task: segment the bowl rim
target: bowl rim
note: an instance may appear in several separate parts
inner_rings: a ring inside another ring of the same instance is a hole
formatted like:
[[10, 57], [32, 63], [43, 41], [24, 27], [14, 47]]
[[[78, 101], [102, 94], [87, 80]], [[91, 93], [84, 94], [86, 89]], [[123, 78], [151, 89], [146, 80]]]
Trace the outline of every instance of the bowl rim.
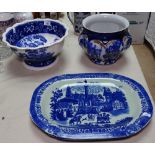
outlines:
[[[87, 17], [82, 21], [82, 24], [83, 28], [93, 33], [104, 34], [111, 34], [121, 32], [129, 28], [129, 24], [130, 26], [128, 19], [124, 17], [117, 14], [110, 14], [106, 13], [103, 13], [99, 14], [94, 14]], [[92, 19], [96, 17], [103, 17], [104, 18], [113, 17], [120, 18], [118, 19], [123, 20], [126, 25], [126, 26], [121, 29], [117, 31], [108, 32], [104, 32], [94, 31], [90, 29], [86, 26], [87, 22]]]
[[[22, 21], [24, 22], [16, 23], [12, 26], [7, 28], [5, 32], [2, 34], [2, 40], [8, 47], [13, 48], [19, 50], [35, 50], [43, 48], [47, 48], [51, 46], [55, 45], [63, 41], [64, 39], [68, 34], [68, 30], [69, 30], [67, 26], [63, 23], [61, 21], [48, 18], [44, 19], [39, 18], [28, 20], [26, 20]], [[58, 23], [64, 27], [66, 31], [63, 37], [62, 37], [56, 41], [48, 44], [39, 46], [37, 47], [20, 47], [13, 45], [10, 44], [6, 39], [6, 35], [11, 29], [15, 29], [16, 26], [17, 28], [17, 26], [25, 24], [30, 22], [34, 22], [36, 21], [50, 21]]]

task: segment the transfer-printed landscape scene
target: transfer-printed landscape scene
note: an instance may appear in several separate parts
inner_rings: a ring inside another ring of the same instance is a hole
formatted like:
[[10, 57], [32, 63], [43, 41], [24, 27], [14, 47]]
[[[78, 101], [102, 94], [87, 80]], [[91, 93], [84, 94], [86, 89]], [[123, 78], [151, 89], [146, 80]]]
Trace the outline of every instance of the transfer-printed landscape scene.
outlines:
[[[120, 115], [129, 113], [129, 109], [127, 101], [124, 92], [120, 89], [116, 87], [108, 86], [104, 86], [99, 84], [89, 83], [85, 80], [83, 83], [76, 85], [67, 85], [65, 88], [61, 89], [56, 89], [56, 90], [52, 92], [51, 103], [50, 102], [51, 110], [51, 119], [62, 125], [67, 126], [74, 127], [78, 126], [79, 127], [94, 127], [92, 126], [102, 127], [106, 125], [127, 125], [134, 118], [130, 117], [119, 118]], [[114, 121], [113, 118], [118, 118], [120, 119]]]

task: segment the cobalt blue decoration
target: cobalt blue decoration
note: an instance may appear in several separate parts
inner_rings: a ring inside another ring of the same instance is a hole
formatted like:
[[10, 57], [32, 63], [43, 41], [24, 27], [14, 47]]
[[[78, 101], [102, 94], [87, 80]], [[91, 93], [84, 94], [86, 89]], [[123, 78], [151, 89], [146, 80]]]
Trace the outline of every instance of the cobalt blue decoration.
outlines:
[[97, 15], [92, 15], [88, 17], [83, 20], [83, 30], [79, 37], [79, 43], [80, 45], [84, 50], [88, 56], [90, 60], [96, 64], [103, 65], [107, 65], [115, 63], [120, 57], [124, 50], [125, 50], [130, 47], [130, 46], [132, 42], [132, 38], [128, 31], [129, 23], [126, 19], [120, 16], [111, 14], [95, 14]]
[[33, 94], [30, 106], [30, 114], [33, 121], [39, 128], [50, 135], [54, 136], [54, 137], [72, 140], [80, 140], [103, 139], [112, 139], [128, 137], [133, 135], [137, 133], [143, 129], [149, 122], [153, 114], [153, 107], [150, 99], [146, 91], [140, 84], [133, 80], [127, 77], [115, 74], [107, 73], [87, 73], [83, 74], [71, 74], [54, 77], [48, 80], [43, 83], [37, 88]]
[[36, 35], [31, 35], [27, 36], [22, 39], [18, 41], [16, 45], [19, 47], [37, 47], [41, 45], [44, 45], [47, 41], [47, 39], [41, 35], [35, 34]]
[[27, 67], [28, 68], [34, 70], [40, 70], [45, 68], [52, 64], [56, 59], [60, 52], [62, 51], [64, 40], [68, 33], [68, 30], [64, 24], [59, 21], [50, 19], [35, 19], [33, 20], [27, 20], [23, 22], [19, 23], [18, 23], [7, 29], [5, 33], [3, 35], [3, 40], [12, 50], [15, 54], [23, 59]]

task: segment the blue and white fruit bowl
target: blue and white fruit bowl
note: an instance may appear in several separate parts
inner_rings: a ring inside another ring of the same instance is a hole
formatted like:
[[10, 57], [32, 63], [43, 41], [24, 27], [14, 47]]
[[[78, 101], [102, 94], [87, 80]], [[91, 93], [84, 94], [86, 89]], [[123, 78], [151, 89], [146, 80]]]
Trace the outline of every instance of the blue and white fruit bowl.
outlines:
[[79, 37], [79, 43], [80, 45], [84, 50], [88, 56], [90, 60], [96, 64], [102, 65], [106, 65], [115, 63], [120, 57], [123, 52], [124, 51], [129, 48], [132, 42], [132, 38], [128, 31], [129, 23], [127, 19], [118, 15], [110, 14], [95, 14], [97, 15], [93, 15], [89, 16], [83, 20], [82, 25], [83, 23], [83, 29]]
[[68, 35], [68, 28], [61, 22], [57, 20], [47, 19], [34, 19], [32, 20], [27, 20], [23, 22], [14, 24], [13, 26], [7, 29], [5, 33], [3, 33], [3, 42], [7, 44], [12, 50], [16, 55], [24, 60], [24, 66], [29, 69], [34, 70], [41, 70], [46, 69], [50, 67], [56, 62], [57, 58], [61, 51], [62, 51], [65, 37]]

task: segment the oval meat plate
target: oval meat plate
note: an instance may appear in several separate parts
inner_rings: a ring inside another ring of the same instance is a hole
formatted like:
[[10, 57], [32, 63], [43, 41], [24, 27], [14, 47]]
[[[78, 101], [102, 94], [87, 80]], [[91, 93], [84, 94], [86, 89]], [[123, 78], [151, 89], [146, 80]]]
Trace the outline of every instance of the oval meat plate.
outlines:
[[149, 97], [142, 85], [135, 81], [127, 77], [120, 75], [109, 73], [85, 73], [83, 74], [72, 74], [57, 76], [50, 79], [44, 82], [34, 91], [31, 102], [30, 107], [30, 115], [34, 123], [42, 130], [46, 133], [53, 137], [60, 138], [68, 140], [99, 140], [123, 138], [128, 137], [134, 135], [143, 129], [150, 121], [153, 114], [153, 106]]

